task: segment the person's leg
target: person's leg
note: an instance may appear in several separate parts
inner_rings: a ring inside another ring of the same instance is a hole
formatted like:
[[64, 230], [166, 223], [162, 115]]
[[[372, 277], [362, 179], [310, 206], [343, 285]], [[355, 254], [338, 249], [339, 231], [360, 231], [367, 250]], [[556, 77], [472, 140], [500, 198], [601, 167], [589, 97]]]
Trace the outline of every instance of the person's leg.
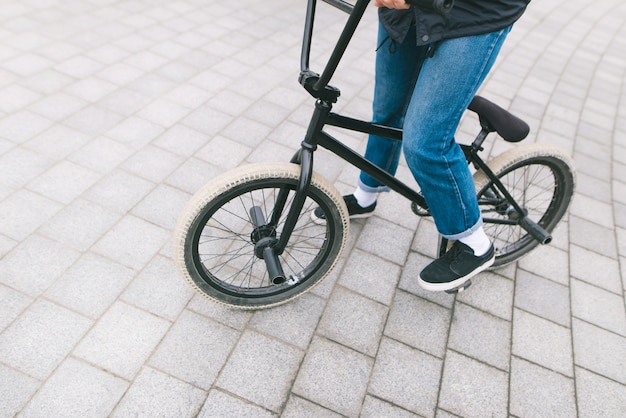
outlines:
[[[430, 287], [429, 290], [449, 290], [478, 272], [482, 265], [493, 262], [493, 247], [482, 231], [482, 223], [472, 176], [461, 148], [453, 139], [462, 115], [492, 66], [508, 33], [507, 29], [494, 33], [443, 41], [439, 44], [433, 57], [425, 61], [415, 87], [406, 115], [403, 127], [403, 148], [407, 162], [426, 199], [440, 234], [450, 240], [470, 241], [474, 238], [482, 238], [483, 244], [469, 248], [470, 254], [482, 264], [468, 272], [461, 271], [459, 277], [450, 280], [452, 273], [441, 279], [443, 284]], [[440, 263], [446, 262], [445, 269], [452, 261], [444, 258], [443, 262], [436, 260], [436, 269], [428, 267], [421, 273], [420, 284], [425, 280], [440, 280], [429, 276], [444, 276]], [[486, 260], [482, 259], [477, 247], [487, 248]]]
[[[401, 44], [392, 41], [383, 27], [379, 24], [378, 47], [376, 54], [374, 97], [372, 122], [398, 128], [402, 126], [405, 114], [418, 74], [420, 65], [423, 60], [427, 47], [418, 47], [413, 41], [415, 35], [409, 34], [406, 41]], [[368, 160], [393, 175], [397, 169], [402, 147], [401, 141], [386, 138], [370, 134], [364, 156]], [[379, 192], [389, 190], [366, 173], [360, 172], [358, 187], [363, 194], [368, 193], [375, 195]]]

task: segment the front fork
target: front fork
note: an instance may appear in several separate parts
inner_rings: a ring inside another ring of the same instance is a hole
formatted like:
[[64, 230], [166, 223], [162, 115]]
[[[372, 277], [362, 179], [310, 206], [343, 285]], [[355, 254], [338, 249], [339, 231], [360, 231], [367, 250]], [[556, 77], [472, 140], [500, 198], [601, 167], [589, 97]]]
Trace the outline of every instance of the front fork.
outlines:
[[[304, 140], [302, 141], [300, 150], [293, 156], [290, 162], [300, 165], [300, 177], [288, 212], [284, 220], [279, 238], [272, 236], [265, 237], [255, 242], [255, 254], [265, 261], [272, 284], [283, 284], [287, 279], [280, 263], [279, 257], [284, 251], [299, 218], [305, 202], [313, 173], [313, 154], [317, 147], [317, 136], [321, 131], [332, 108], [330, 102], [318, 100]], [[267, 224], [263, 221], [265, 218], [260, 207], [255, 206], [250, 209], [250, 215], [255, 231], [264, 230], [271, 230], [276, 231], [286, 206], [290, 193], [291, 188], [283, 187], [278, 193], [273, 212], [271, 218]]]

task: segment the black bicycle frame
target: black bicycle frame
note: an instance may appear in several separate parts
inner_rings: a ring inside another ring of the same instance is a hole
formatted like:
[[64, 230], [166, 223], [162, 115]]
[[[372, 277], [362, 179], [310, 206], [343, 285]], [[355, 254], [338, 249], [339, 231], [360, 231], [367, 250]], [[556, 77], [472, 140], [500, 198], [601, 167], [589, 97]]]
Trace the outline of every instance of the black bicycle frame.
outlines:
[[[340, 91], [329, 83], [368, 5], [371, 0], [359, 0], [353, 5], [342, 0], [322, 0], [350, 15], [333, 51], [321, 75], [310, 70], [309, 63], [317, 0], [308, 0], [301, 56], [300, 84], [316, 99], [315, 108], [304, 139], [300, 148], [290, 162], [301, 165], [301, 174], [289, 212], [285, 219], [281, 235], [277, 243], [272, 246], [275, 258], [283, 252], [298, 220], [306, 198], [306, 191], [310, 184], [313, 171], [313, 155], [318, 146], [325, 148], [350, 164], [367, 173], [381, 183], [423, 208], [428, 209], [427, 203], [421, 194], [405, 184], [389, 173], [365, 159], [362, 155], [343, 144], [323, 130], [327, 125], [367, 134], [371, 134], [395, 140], [402, 140], [402, 130], [390, 127], [343, 116], [331, 112], [333, 103], [337, 101]], [[467, 161], [485, 172], [493, 183], [493, 188], [515, 209], [519, 216], [516, 221], [494, 220], [485, 220], [486, 222], [518, 224], [540, 242], [547, 243], [551, 240], [550, 234], [534, 222], [526, 217], [524, 211], [515, 201], [497, 177], [477, 154], [482, 149], [481, 145], [489, 132], [483, 128], [471, 146], [460, 144], [466, 156]], [[289, 190], [280, 191], [270, 225], [277, 225], [287, 201]]]

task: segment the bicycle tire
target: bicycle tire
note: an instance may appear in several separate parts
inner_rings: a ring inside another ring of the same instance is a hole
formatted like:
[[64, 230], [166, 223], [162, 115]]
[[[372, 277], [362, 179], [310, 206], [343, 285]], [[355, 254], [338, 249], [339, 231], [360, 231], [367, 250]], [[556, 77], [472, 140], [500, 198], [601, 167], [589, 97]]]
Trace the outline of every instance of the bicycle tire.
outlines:
[[[535, 143], [519, 146], [492, 159], [486, 163], [513, 197], [527, 213], [529, 217], [551, 234], [568, 209], [575, 189], [575, 174], [573, 160], [560, 149], [544, 144]], [[518, 225], [507, 225], [490, 222], [490, 219], [507, 221], [511, 219], [512, 210], [498, 192], [494, 192], [493, 182], [487, 176], [484, 171], [480, 170], [473, 175], [479, 204], [483, 218], [485, 231], [492, 240], [496, 249], [496, 257], [492, 268], [502, 266], [518, 260], [536, 247], [540, 243]]]
[[[195, 194], [180, 215], [173, 237], [173, 257], [179, 270], [188, 283], [202, 295], [214, 301], [241, 309], [262, 309], [283, 304], [310, 290], [332, 270], [344, 249], [348, 238], [349, 228], [348, 212], [341, 196], [334, 186], [321, 176], [313, 174], [303, 209], [285, 251], [278, 257], [288, 279], [282, 284], [271, 284], [264, 261], [255, 255], [255, 228], [249, 211], [251, 207], [258, 207], [266, 222], [270, 219], [279, 190], [284, 189], [289, 192], [287, 201], [277, 226], [264, 229], [266, 234], [279, 239], [282, 231], [282, 225], [293, 199], [300, 175], [300, 166], [288, 163], [257, 163], [243, 166], [225, 173], [209, 182]], [[321, 225], [313, 223], [309, 213], [317, 207], [322, 208], [327, 221]]]

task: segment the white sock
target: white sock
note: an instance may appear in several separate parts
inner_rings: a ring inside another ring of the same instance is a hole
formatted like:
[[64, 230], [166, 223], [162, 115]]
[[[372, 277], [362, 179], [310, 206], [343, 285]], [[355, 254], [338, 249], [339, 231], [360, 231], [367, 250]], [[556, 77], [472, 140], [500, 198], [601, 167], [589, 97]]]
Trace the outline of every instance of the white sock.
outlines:
[[377, 199], [377, 192], [368, 192], [357, 187], [353, 194], [355, 197], [359, 205], [364, 208], [371, 206]]
[[483, 228], [481, 226], [479, 229], [468, 236], [458, 240], [470, 247], [474, 252], [475, 256], [479, 257], [487, 253], [491, 246], [491, 241], [485, 233]]

